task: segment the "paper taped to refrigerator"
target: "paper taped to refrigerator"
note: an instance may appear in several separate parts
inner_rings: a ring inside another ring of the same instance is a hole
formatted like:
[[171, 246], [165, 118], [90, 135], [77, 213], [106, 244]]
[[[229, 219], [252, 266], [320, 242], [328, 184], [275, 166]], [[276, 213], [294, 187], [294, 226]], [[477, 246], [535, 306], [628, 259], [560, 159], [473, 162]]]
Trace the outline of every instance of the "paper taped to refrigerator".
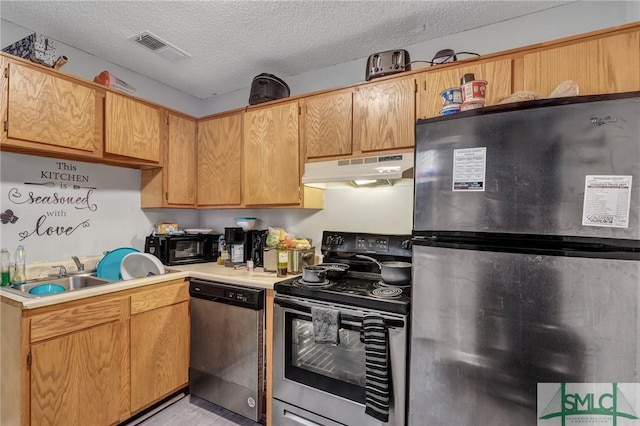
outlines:
[[455, 149], [453, 157], [453, 191], [485, 191], [486, 161], [486, 147], [475, 148]]
[[613, 227], [620, 228], [628, 228], [630, 207], [632, 176], [610, 176], [588, 175], [585, 178], [585, 184], [582, 225], [587, 226]]

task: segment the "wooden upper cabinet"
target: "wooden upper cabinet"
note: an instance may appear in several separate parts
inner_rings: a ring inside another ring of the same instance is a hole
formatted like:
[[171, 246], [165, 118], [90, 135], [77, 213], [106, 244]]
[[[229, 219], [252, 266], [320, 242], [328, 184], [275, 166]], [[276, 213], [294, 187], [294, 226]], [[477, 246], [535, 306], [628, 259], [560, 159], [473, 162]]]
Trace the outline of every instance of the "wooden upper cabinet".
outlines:
[[415, 124], [415, 100], [416, 82], [413, 76], [384, 81], [360, 87], [355, 90], [353, 112], [353, 128], [354, 148], [363, 152], [369, 152], [413, 147], [415, 142], [414, 128]]
[[299, 108], [298, 101], [294, 101], [248, 111], [245, 113], [244, 126], [244, 158], [243, 162], [244, 176], [244, 205], [299, 205], [302, 197], [300, 189], [299, 118]]
[[546, 97], [562, 82], [566, 80], [573, 80], [579, 85], [579, 95], [586, 95], [612, 93], [640, 90], [640, 41], [638, 32], [627, 32], [620, 34], [608, 36], [588, 41], [580, 41], [560, 47], [542, 50], [524, 55], [524, 89], [538, 92], [541, 97]]
[[161, 109], [123, 95], [107, 92], [105, 102], [105, 154], [112, 154], [157, 164], [161, 164], [161, 133], [162, 113]]
[[305, 99], [304, 103], [305, 113], [304, 139], [306, 147], [306, 158], [311, 159], [352, 154], [352, 132], [353, 92], [349, 90], [310, 97]]
[[197, 135], [197, 127], [196, 120], [172, 113], [168, 113], [168, 131], [166, 157], [164, 164], [164, 175], [166, 182], [166, 200], [168, 206], [195, 206], [196, 200]]
[[242, 119], [242, 111], [227, 116], [199, 121], [198, 124], [197, 197], [198, 206], [238, 206], [242, 201], [241, 197], [242, 179]]
[[418, 75], [418, 93], [416, 102], [417, 118], [429, 118], [438, 116], [440, 111], [443, 107], [440, 93], [444, 90], [454, 87], [460, 87], [460, 79], [464, 74], [473, 73], [476, 80], [484, 80], [488, 82], [485, 95], [487, 106], [496, 104], [513, 92], [512, 59], [503, 59], [494, 61], [461, 66], [450, 67], [439, 71], [435, 68]]
[[5, 108], [8, 133], [2, 142], [11, 146], [47, 151], [85, 155], [94, 157], [102, 155], [102, 94], [95, 89], [67, 77], [58, 75], [51, 71], [38, 69], [38, 67], [6, 60], [8, 64], [8, 81], [3, 80], [3, 85], [8, 85], [8, 103], [5, 96], [2, 108]]

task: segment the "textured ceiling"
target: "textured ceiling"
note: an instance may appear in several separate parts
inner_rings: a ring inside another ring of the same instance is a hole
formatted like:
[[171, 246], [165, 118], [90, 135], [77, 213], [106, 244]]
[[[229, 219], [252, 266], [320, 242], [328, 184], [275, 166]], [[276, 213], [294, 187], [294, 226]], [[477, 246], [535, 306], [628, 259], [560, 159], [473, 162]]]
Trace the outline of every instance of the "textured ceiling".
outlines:
[[[41, 32], [61, 42], [200, 98], [204, 98], [250, 86], [252, 78], [264, 71], [282, 78], [369, 56], [373, 53], [402, 47], [531, 13], [566, 3], [565, 1], [285, 1], [15, 1], [1, 0], [0, 17], [23, 27]], [[170, 61], [130, 40], [134, 35], [147, 30], [192, 56], [176, 61]]]

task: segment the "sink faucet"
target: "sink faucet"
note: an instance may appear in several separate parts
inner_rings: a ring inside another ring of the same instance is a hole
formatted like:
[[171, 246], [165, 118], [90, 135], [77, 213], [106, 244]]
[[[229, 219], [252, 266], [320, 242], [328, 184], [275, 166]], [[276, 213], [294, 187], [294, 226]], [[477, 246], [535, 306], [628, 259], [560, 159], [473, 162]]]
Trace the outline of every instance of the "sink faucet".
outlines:
[[83, 271], [84, 269], [84, 264], [80, 262], [79, 258], [76, 256], [72, 256], [71, 258], [73, 259], [77, 267], [78, 271]]
[[54, 265], [56, 266], [52, 266], [52, 268], [59, 268], [58, 277], [58, 278], [62, 278], [66, 276], [67, 275], [67, 271], [65, 267], [66, 266], [60, 265]]

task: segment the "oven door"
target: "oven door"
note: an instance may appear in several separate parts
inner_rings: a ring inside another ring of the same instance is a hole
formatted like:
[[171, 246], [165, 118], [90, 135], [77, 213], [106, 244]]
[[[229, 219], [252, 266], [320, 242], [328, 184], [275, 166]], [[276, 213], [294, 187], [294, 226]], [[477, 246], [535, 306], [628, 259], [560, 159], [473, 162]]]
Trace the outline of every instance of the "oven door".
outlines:
[[[379, 425], [384, 424], [365, 414], [365, 355], [364, 344], [361, 340], [361, 324], [364, 315], [375, 314], [384, 317], [389, 330], [389, 344], [391, 356], [392, 403], [390, 409], [390, 423], [396, 425], [404, 425], [406, 356], [407, 337], [405, 316], [374, 311], [278, 294], [275, 298], [274, 319], [274, 341], [273, 394], [274, 398], [342, 424], [353, 425]], [[340, 345], [314, 344], [311, 306], [318, 306], [340, 310]], [[278, 413], [274, 413], [274, 422], [278, 417]]]

